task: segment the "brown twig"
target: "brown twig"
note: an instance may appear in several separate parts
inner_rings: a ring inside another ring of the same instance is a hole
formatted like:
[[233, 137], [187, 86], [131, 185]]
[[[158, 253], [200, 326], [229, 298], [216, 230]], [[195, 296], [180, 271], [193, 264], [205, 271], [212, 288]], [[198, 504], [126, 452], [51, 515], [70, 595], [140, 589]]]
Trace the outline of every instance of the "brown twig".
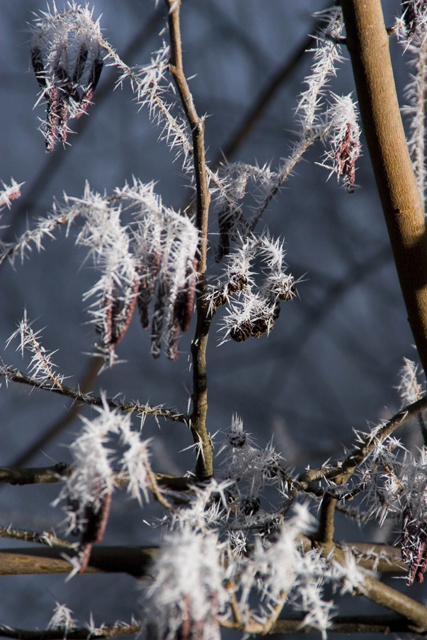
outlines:
[[65, 637], [68, 640], [85, 640], [91, 638], [111, 638], [134, 634], [140, 634], [142, 627], [140, 622], [134, 621], [130, 623], [120, 622], [116, 622], [112, 624], [103, 624], [98, 628], [89, 627], [77, 628], [67, 628], [59, 627], [55, 629], [48, 629], [40, 631], [35, 631], [13, 628], [6, 625], [0, 625], [0, 636], [11, 638], [17, 640], [64, 640]]
[[168, 16], [171, 53], [169, 69], [173, 77], [192, 133], [197, 204], [196, 223], [200, 236], [198, 263], [197, 268], [198, 274], [196, 303], [197, 311], [197, 323], [195, 335], [191, 348], [193, 363], [193, 387], [192, 396], [193, 408], [190, 424], [197, 453], [196, 475], [199, 480], [213, 476], [213, 459], [212, 446], [206, 425], [207, 411], [207, 378], [206, 353], [210, 320], [207, 303], [205, 298], [208, 221], [210, 195], [205, 157], [204, 136], [204, 119], [200, 118], [196, 110], [183, 68], [180, 22], [180, 0], [165, 0], [169, 12]]
[[[58, 574], [69, 573], [73, 570], [71, 563], [66, 560], [67, 556], [71, 558], [75, 555], [75, 551], [68, 546], [64, 547], [45, 547], [4, 549], [0, 550], [0, 575]], [[150, 568], [153, 561], [158, 555], [158, 547], [126, 546], [97, 546], [92, 549], [85, 573], [127, 573], [137, 578], [150, 576]]]
[[51, 533], [45, 531], [41, 533], [28, 530], [17, 529], [13, 527], [4, 527], [0, 526], [0, 538], [6, 538], [20, 540], [27, 542], [32, 542], [49, 546], [50, 547], [64, 547], [74, 549], [77, 545], [59, 537]]
[[53, 388], [48, 382], [40, 382], [12, 367], [7, 366], [0, 369], [0, 376], [4, 376], [8, 380], [15, 382], [29, 385], [40, 390], [45, 390], [71, 398], [90, 406], [103, 406], [104, 402], [111, 408], [119, 409], [125, 412], [133, 412], [172, 420], [174, 422], [182, 422], [189, 425], [190, 419], [187, 415], [158, 407], [153, 407], [137, 402], [121, 402], [110, 398], [104, 399], [83, 393], [79, 390], [74, 390], [64, 385], [60, 388]]
[[[60, 463], [50, 467], [28, 468], [0, 467], [0, 484], [24, 485], [33, 484], [46, 484], [62, 482], [73, 473], [74, 467]], [[151, 472], [155, 483], [161, 487], [174, 491], [192, 491], [192, 483], [188, 478], [180, 476], [174, 476], [170, 474]], [[120, 487], [124, 487], [128, 485], [128, 475], [122, 471], [114, 471], [115, 486]]]
[[351, 58], [362, 119], [376, 181], [387, 225], [395, 262], [410, 324], [423, 368], [427, 371], [427, 242], [425, 216], [409, 153], [402, 123], [389, 51], [388, 37], [384, 23], [380, 0], [361, 2], [357, 0], [342, 0], [342, 6], [347, 36], [347, 45]]

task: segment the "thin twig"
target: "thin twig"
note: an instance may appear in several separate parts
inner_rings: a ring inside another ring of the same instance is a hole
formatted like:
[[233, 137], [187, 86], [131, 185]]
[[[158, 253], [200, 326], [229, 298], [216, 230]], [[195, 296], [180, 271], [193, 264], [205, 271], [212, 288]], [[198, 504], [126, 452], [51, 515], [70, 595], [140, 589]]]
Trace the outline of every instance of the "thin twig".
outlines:
[[168, 17], [170, 37], [171, 56], [169, 68], [177, 88], [192, 133], [197, 204], [196, 223], [200, 236], [199, 253], [197, 269], [198, 273], [196, 305], [197, 309], [197, 323], [195, 335], [191, 348], [193, 364], [193, 388], [192, 395], [193, 409], [190, 424], [197, 453], [196, 475], [199, 480], [213, 476], [213, 461], [212, 444], [206, 427], [207, 409], [207, 376], [206, 353], [210, 320], [208, 305], [205, 297], [206, 285], [207, 238], [210, 195], [205, 157], [204, 136], [204, 118], [200, 118], [196, 110], [183, 67], [180, 22], [180, 0], [165, 0], [169, 11]]
[[[12, 467], [0, 467], [0, 484], [24, 485], [33, 484], [48, 484], [62, 482], [73, 473], [75, 467], [60, 463], [50, 467], [24, 468], [19, 469]], [[186, 492], [192, 490], [192, 483], [188, 478], [180, 476], [175, 476], [171, 474], [151, 472], [156, 484], [166, 489], [173, 491], [181, 491]], [[127, 486], [129, 481], [128, 474], [121, 471], [114, 471], [114, 478], [116, 487], [123, 487]]]
[[152, 407], [148, 405], [137, 402], [123, 402], [110, 398], [103, 400], [102, 398], [83, 393], [79, 390], [74, 390], [63, 384], [61, 389], [52, 387], [48, 382], [40, 382], [16, 369], [9, 366], [4, 366], [0, 368], [0, 375], [11, 381], [29, 385], [40, 390], [45, 390], [78, 400], [90, 406], [103, 406], [105, 401], [110, 408], [115, 408], [127, 412], [133, 412], [145, 415], [151, 415], [168, 419], [174, 422], [182, 422], [188, 425], [191, 420], [187, 415], [160, 407]]
[[357, 467], [371, 452], [377, 443], [379, 443], [401, 426], [427, 408], [427, 395], [414, 403], [403, 408], [384, 424], [376, 427], [368, 433], [360, 444], [356, 446], [343, 462], [332, 466], [326, 466], [316, 469], [310, 469], [302, 474], [299, 479], [300, 484], [305, 490], [309, 490], [310, 483], [324, 479], [334, 480], [335, 483], [341, 484], [347, 481]]
[[64, 547], [74, 549], [78, 544], [72, 543], [49, 532], [44, 532], [40, 533], [34, 531], [18, 529], [13, 527], [4, 527], [0, 526], [0, 538], [7, 538], [42, 544], [51, 547]]

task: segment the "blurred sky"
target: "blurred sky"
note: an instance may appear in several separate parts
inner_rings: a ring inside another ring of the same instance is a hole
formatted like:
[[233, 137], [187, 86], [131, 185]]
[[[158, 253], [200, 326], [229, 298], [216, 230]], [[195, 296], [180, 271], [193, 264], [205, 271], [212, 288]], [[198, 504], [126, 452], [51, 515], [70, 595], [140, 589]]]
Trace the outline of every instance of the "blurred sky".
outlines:
[[[362, 429], [397, 410], [400, 402], [395, 389], [403, 357], [416, 358], [366, 148], [358, 164], [356, 193], [349, 196], [319, 164], [324, 150], [320, 144], [311, 148], [269, 208], [263, 222], [274, 237], [285, 238], [290, 272], [301, 280], [298, 299], [282, 305], [281, 315], [270, 336], [219, 346], [220, 312], [214, 322], [208, 350], [209, 430], [220, 443], [235, 412], [241, 416], [246, 428], [263, 446], [274, 436], [277, 447], [296, 468], [319, 464], [353, 442], [352, 428]], [[2, 219], [4, 237], [9, 241], [51, 209], [55, 197], [82, 195], [86, 180], [95, 190], [110, 192], [136, 176], [145, 183], [153, 180], [166, 205], [181, 209], [189, 197], [188, 181], [145, 111], [139, 110], [128, 84], [113, 92], [116, 70], [106, 66], [87, 116], [79, 120], [69, 146], [47, 155], [38, 125], [45, 112], [42, 105], [34, 109], [38, 88], [30, 68], [28, 23], [33, 13], [47, 8], [42, 0], [0, 0], [0, 107], [1, 117], [0, 180], [24, 182], [22, 197]], [[182, 12], [184, 63], [199, 114], [207, 114], [206, 137], [209, 159], [213, 162], [226, 147], [260, 95], [314, 31], [314, 12], [328, 6], [319, 0], [301, 0], [297, 3], [274, 0], [183, 0]], [[62, 231], [24, 262], [1, 266], [0, 343], [5, 343], [26, 310], [36, 329], [42, 329], [45, 348], [58, 351], [54, 359], [72, 387], [81, 381], [96, 339], [82, 297], [98, 277], [81, 248], [74, 247], [75, 230], [66, 237]], [[194, 326], [180, 343], [181, 355], [177, 362], [151, 359], [149, 336], [142, 333], [136, 318], [117, 352], [123, 363], [100, 375], [95, 390], [186, 411], [191, 387], [189, 348]], [[0, 605], [0, 622], [30, 627], [46, 625], [55, 599], [68, 599], [84, 620], [90, 609], [103, 615], [119, 580], [128, 596], [109, 609], [109, 617], [128, 617], [135, 604], [130, 577], [114, 577], [109, 581], [84, 576], [64, 586], [64, 577], [52, 578], [6, 578], [8, 587]], [[309, 71], [312, 55], [305, 53], [230, 159], [275, 166], [288, 154], [298, 126], [294, 116], [302, 81]], [[147, 64], [166, 36], [164, 7], [149, 0], [97, 0], [93, 16], [101, 16], [102, 33], [128, 64]], [[0, 443], [1, 465], [10, 464], [63, 415], [69, 405], [63, 398], [11, 385], [0, 389], [1, 424]], [[52, 487], [0, 488], [1, 523], [37, 529], [51, 528], [62, 518], [48, 505], [58, 490]], [[185, 426], [146, 420], [144, 435], [153, 438], [153, 465], [156, 470], [184, 473], [195, 463], [191, 451], [180, 452], [192, 444]], [[107, 543], [139, 544], [155, 540], [157, 533], [141, 524], [144, 516], [132, 503], [120, 500], [107, 531]], [[78, 421], [30, 460], [32, 466], [70, 459], [65, 444], [79, 429]], [[340, 96], [355, 91], [348, 59], [329, 87]], [[391, 44], [400, 98], [408, 77], [408, 68], [400, 44]], [[2, 355], [6, 363], [25, 368], [12, 344]], [[398, 10], [398, 1], [383, 1], [388, 26]], [[80, 584], [92, 585], [90, 606]], [[212, 261], [217, 239], [213, 234], [210, 255]], [[403, 437], [410, 438], [415, 433], [411, 426]], [[25, 611], [17, 604], [26, 600]]]

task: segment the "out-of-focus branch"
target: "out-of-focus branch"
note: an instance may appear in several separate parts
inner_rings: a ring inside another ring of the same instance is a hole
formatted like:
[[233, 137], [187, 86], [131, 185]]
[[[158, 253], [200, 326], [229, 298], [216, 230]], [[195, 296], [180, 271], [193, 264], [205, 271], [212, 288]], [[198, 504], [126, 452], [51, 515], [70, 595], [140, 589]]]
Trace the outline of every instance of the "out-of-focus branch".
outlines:
[[[50, 467], [28, 468], [0, 467], [0, 484], [24, 485], [33, 484], [46, 484], [62, 482], [73, 473], [73, 467], [62, 463]], [[161, 487], [175, 491], [191, 491], [192, 483], [188, 478], [180, 476], [175, 476], [170, 474], [153, 472], [153, 476], [157, 484]], [[128, 475], [121, 471], [115, 471], [115, 484], [119, 487], [123, 487], [128, 485]]]
[[192, 396], [193, 408], [190, 425], [197, 453], [196, 476], [200, 479], [211, 477], [213, 473], [213, 457], [212, 446], [206, 424], [207, 414], [207, 376], [206, 353], [210, 321], [208, 304], [205, 297], [208, 221], [210, 195], [205, 157], [204, 136], [204, 119], [200, 118], [196, 110], [183, 68], [180, 22], [180, 0], [165, 0], [169, 11], [168, 17], [170, 36], [171, 55], [169, 68], [177, 87], [188, 122], [192, 132], [197, 203], [196, 224], [200, 234], [199, 253], [197, 269], [198, 273], [196, 302], [197, 312], [197, 323], [195, 335], [191, 348], [193, 364], [193, 387]]
[[[71, 563], [66, 560], [65, 556], [73, 557], [74, 551], [68, 547], [50, 547], [21, 549], [23, 548], [6, 549], [0, 550], [0, 575], [56, 574], [69, 573], [73, 570]], [[153, 560], [157, 557], [158, 547], [124, 546], [99, 546], [92, 549], [88, 566], [84, 573], [127, 573], [137, 578], [150, 577], [150, 567]]]
[[363, 125], [389, 235], [409, 321], [423, 368], [427, 371], [427, 242], [425, 216], [404, 133], [396, 91], [388, 43], [388, 37], [384, 22], [380, 0], [370, 0], [363, 2], [356, 0], [342, 0], [342, 6], [347, 36], [347, 45], [351, 58]]
[[[414, 628], [408, 621], [400, 617], [391, 615], [379, 616], [359, 615], [361, 616], [335, 616], [327, 633], [380, 633], [384, 635], [391, 633], [414, 633]], [[66, 640], [85, 640], [90, 637], [101, 638], [110, 638], [138, 633], [142, 630], [142, 624], [136, 621], [131, 623], [119, 622], [111, 624], [104, 624], [99, 628], [90, 629], [87, 627], [66, 629]], [[63, 640], [65, 632], [63, 628], [34, 631], [15, 628], [0, 624], [0, 636], [11, 638], [15, 640]], [[267, 634], [319, 633], [318, 629], [309, 625], [303, 625], [303, 618], [292, 618], [279, 618]], [[243, 629], [240, 625], [231, 621], [220, 621], [221, 626], [228, 628]], [[250, 626], [253, 634], [263, 634], [263, 626], [259, 623], [254, 623]]]
[[[327, 630], [328, 633], [377, 633], [386, 634], [394, 632], [398, 633], [409, 632], [414, 633], [414, 628], [412, 624], [403, 618], [396, 616], [389, 615], [381, 616], [374, 616], [362, 615], [360, 616], [338, 616], [334, 618], [330, 626]], [[274, 625], [267, 633], [272, 634], [319, 633], [318, 629], [309, 625], [303, 625], [303, 618], [279, 618]], [[257, 634], [263, 634], [263, 625], [255, 622], [250, 625], [248, 633]], [[235, 623], [227, 621], [220, 624], [225, 627], [229, 628], [242, 629]]]
[[160, 417], [177, 422], [189, 423], [189, 418], [187, 415], [158, 407], [153, 407], [137, 402], [133, 402], [127, 403], [108, 398], [104, 400], [102, 398], [82, 393], [80, 390], [74, 390], [63, 384], [61, 388], [55, 387], [46, 382], [40, 382], [16, 369], [9, 366], [4, 366], [0, 368], [0, 375], [11, 381], [26, 384], [35, 388], [48, 391], [72, 398], [89, 406], [103, 406], [105, 401], [109, 407], [119, 409], [126, 412], [133, 412], [146, 415], [152, 415], [156, 417]]
[[26, 542], [32, 542], [49, 546], [50, 547], [65, 547], [73, 549], [76, 545], [51, 533], [45, 531], [41, 533], [28, 530], [17, 529], [13, 527], [4, 527], [0, 526], [0, 538], [6, 538], [25, 541]]
[[134, 621], [130, 623], [120, 622], [116, 622], [112, 624], [103, 624], [98, 628], [93, 627], [73, 628], [66, 629], [61, 627], [54, 629], [48, 629], [40, 631], [35, 631], [13, 628], [6, 625], [0, 625], [0, 636], [11, 638], [18, 640], [64, 640], [65, 637], [69, 640], [85, 640], [91, 638], [110, 638], [140, 633], [142, 629], [141, 623]]

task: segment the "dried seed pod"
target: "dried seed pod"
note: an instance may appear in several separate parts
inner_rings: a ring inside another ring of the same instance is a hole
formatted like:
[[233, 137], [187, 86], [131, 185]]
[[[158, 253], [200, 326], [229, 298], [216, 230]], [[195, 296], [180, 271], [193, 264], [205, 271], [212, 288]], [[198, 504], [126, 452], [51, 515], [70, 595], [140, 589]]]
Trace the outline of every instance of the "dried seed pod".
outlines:
[[242, 273], [236, 273], [238, 274], [233, 274], [228, 283], [228, 289], [229, 293], [234, 293], [243, 290], [248, 284], [248, 279], [246, 275]]
[[248, 320], [247, 320], [231, 328], [229, 334], [232, 339], [237, 342], [242, 342], [247, 340], [251, 336], [253, 327], [252, 323]]
[[261, 336], [266, 333], [270, 332], [274, 324], [270, 316], [269, 318], [264, 317], [260, 317], [253, 321], [252, 325], [251, 336], [257, 338]]
[[173, 323], [171, 328], [168, 333], [166, 340], [167, 350], [167, 356], [169, 360], [174, 360], [178, 359], [179, 355], [179, 351], [178, 344], [179, 346], [180, 328], [180, 324], [178, 320]]
[[132, 286], [128, 287], [125, 297], [125, 302], [122, 309], [113, 316], [112, 339], [115, 345], [116, 344], [120, 343], [130, 325], [135, 309], [137, 302], [138, 292], [140, 285], [140, 279], [138, 275], [136, 275]]

